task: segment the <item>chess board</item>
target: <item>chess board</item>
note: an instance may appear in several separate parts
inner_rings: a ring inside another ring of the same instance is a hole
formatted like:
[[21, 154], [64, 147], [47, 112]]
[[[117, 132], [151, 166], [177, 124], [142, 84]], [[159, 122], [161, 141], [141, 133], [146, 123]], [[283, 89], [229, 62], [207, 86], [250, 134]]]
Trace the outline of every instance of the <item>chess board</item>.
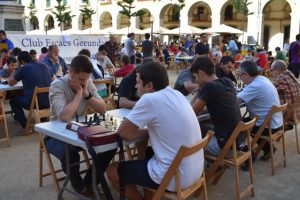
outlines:
[[[115, 131], [116, 131], [124, 119], [119, 118], [115, 117], [112, 116], [107, 113], [104, 115], [102, 115], [98, 113], [93, 113], [95, 114], [88, 115], [81, 117], [76, 116], [76, 121], [71, 121], [71, 124], [75, 126], [80, 127], [84, 126], [86, 127], [97, 126], [99, 125], [104, 127], [110, 130]], [[77, 128], [70, 128], [73, 130], [77, 130]]]

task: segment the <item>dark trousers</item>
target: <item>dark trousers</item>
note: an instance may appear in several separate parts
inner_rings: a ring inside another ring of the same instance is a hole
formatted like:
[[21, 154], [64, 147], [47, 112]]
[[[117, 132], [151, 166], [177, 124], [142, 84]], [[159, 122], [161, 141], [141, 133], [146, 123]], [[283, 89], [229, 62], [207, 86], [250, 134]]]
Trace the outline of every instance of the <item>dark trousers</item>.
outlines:
[[131, 55], [133, 56], [130, 56], [130, 64], [135, 64], [135, 55]]
[[[78, 152], [78, 151], [83, 150], [79, 147], [77, 147], [70, 145], [69, 151], [70, 161], [70, 165], [74, 164], [70, 169], [70, 181], [73, 188], [78, 191], [83, 191], [81, 190], [85, 187], [84, 186], [90, 187], [92, 184], [92, 168], [88, 169], [88, 171], [83, 180], [79, 172], [80, 168], [80, 156]], [[66, 143], [56, 139], [50, 137], [46, 137], [44, 141], [47, 151], [59, 159], [61, 163], [63, 171], [66, 173], [67, 172], [66, 165]], [[115, 155], [116, 149], [114, 150], [108, 151], [97, 155], [97, 157], [93, 161], [97, 163], [96, 167], [97, 173], [97, 185], [99, 182], [99, 177], [98, 175], [99, 169], [102, 169], [104, 173], [110, 162], [114, 156]]]
[[300, 68], [300, 63], [291, 63], [290, 66], [290, 71], [294, 74], [296, 78], [299, 78]]
[[24, 96], [12, 96], [10, 101], [11, 109], [12, 107], [12, 112], [15, 113], [15, 118], [20, 124], [24, 129], [27, 121], [25, 116], [23, 108], [24, 109], [29, 109], [31, 104], [30, 99]]
[[[266, 141], [266, 142], [262, 149], [263, 150], [265, 154], [270, 152], [270, 143]], [[269, 136], [269, 132], [268, 128], [265, 128], [262, 133], [263, 136]], [[252, 133], [255, 134], [256, 134], [260, 127], [259, 127], [255, 125], [252, 130]], [[272, 134], [278, 131], [281, 127], [275, 129], [271, 129]], [[263, 139], [258, 139], [257, 144], [260, 145], [263, 141]]]

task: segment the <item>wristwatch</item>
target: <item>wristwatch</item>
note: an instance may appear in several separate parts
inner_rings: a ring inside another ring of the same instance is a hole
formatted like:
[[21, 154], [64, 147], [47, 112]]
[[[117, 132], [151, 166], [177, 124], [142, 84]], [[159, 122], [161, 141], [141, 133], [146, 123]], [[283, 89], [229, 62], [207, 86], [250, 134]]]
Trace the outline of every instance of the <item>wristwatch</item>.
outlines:
[[84, 99], [87, 100], [91, 99], [92, 98], [92, 94], [89, 92], [88, 96], [84, 96]]

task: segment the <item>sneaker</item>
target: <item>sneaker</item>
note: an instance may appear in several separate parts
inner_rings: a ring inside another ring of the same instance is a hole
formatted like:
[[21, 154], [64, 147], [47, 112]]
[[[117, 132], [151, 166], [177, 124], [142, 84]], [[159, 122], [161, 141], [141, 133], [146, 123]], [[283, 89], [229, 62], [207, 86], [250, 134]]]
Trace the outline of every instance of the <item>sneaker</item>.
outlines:
[[[265, 152], [264, 155], [259, 158], [261, 161], [268, 161], [269, 160], [271, 156], [270, 157], [270, 152], [265, 153], [267, 152]], [[274, 155], [277, 149], [274, 145], [273, 149], [273, 153]]]
[[293, 130], [294, 126], [292, 125], [293, 124], [285, 123], [284, 127], [284, 131], [286, 131]]

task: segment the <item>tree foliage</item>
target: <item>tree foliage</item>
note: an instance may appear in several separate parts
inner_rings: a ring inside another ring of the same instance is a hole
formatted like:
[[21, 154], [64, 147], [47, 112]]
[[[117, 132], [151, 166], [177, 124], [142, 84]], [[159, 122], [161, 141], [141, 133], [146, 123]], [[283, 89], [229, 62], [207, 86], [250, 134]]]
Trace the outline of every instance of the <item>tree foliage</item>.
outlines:
[[38, 21], [35, 15], [37, 11], [35, 8], [35, 5], [31, 2], [28, 8], [30, 10], [29, 14], [27, 18], [28, 18], [30, 23], [34, 30], [37, 29], [38, 29]]
[[86, 2], [87, 6], [86, 4], [83, 9], [80, 9], [80, 10], [82, 13], [82, 24], [85, 25], [85, 21], [91, 18], [93, 14], [96, 14], [96, 11], [91, 8], [88, 8], [89, 0], [87, 0]]
[[184, 8], [186, 4], [185, 5], [185, 0], [178, 0], [179, 4], [175, 4], [174, 7], [175, 5], [175, 14], [179, 16], [180, 16], [180, 11]]
[[249, 13], [248, 5], [252, 4], [252, 2], [248, 2], [248, 0], [233, 0], [233, 6], [237, 11], [237, 12], [242, 14], [245, 17], [249, 16], [247, 15], [252, 15], [253, 13], [254, 12]]
[[128, 17], [130, 22], [131, 17], [139, 17], [143, 16], [146, 12], [143, 10], [135, 11], [137, 12], [132, 12], [132, 9], [136, 8], [132, 5], [134, 2], [134, 0], [124, 0], [122, 1], [117, 2], [117, 3], [122, 9], [119, 13], [124, 15]]
[[72, 21], [72, 17], [76, 16], [75, 15], [71, 15], [71, 11], [66, 11], [67, 7], [62, 2], [62, 0], [56, 0], [58, 5], [56, 6], [55, 7], [56, 11], [52, 11], [52, 12], [55, 16], [55, 17], [59, 23], [58, 26], [59, 26], [70, 23]]

